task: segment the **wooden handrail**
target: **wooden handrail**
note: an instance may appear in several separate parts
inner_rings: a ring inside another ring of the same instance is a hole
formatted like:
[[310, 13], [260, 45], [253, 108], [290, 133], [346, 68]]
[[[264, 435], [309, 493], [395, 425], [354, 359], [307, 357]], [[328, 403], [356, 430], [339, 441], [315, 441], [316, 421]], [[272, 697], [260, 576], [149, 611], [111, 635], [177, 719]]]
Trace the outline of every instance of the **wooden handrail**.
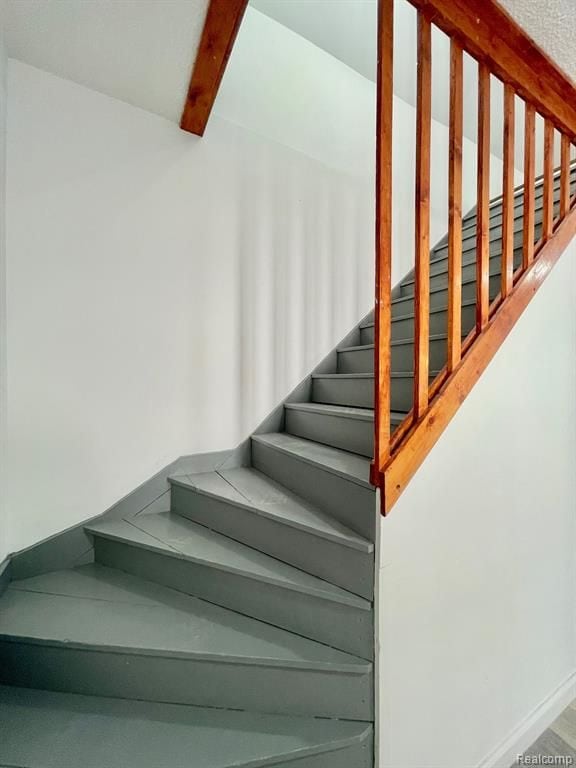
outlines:
[[540, 114], [553, 120], [559, 129], [568, 135], [572, 141], [576, 141], [576, 85], [522, 29], [506, 11], [494, 0], [407, 0], [451, 38], [458, 40], [464, 49], [478, 61], [484, 62], [492, 73], [513, 87], [516, 93], [535, 107]]
[[[392, 308], [391, 304], [392, 244], [393, 0], [379, 0], [378, 56], [375, 361], [375, 450], [370, 479], [381, 489], [382, 512], [388, 512], [567, 245], [576, 232], [576, 196], [570, 197], [574, 163], [569, 158], [576, 135], [576, 85], [548, 58], [494, 0], [407, 0], [417, 9], [416, 156], [415, 161], [414, 380], [412, 408], [394, 434], [390, 434], [390, 410], [395, 409], [391, 383]], [[446, 289], [446, 364], [430, 384], [430, 271], [432, 30], [435, 25], [450, 37], [450, 88], [448, 180], [448, 283]], [[474, 326], [462, 342], [462, 235], [463, 51], [475, 58], [478, 64], [478, 116], [476, 238], [476, 309]], [[494, 283], [490, 270], [490, 195], [491, 81], [496, 77], [503, 81], [503, 185], [498, 204], [502, 207], [502, 245], [498, 295], [494, 297]], [[515, 162], [515, 109], [517, 97], [525, 100], [524, 137], [522, 246], [515, 244], [515, 208], [520, 190], [514, 186]], [[535, 190], [536, 114], [544, 118], [544, 128], [541, 220], [536, 218]], [[554, 169], [555, 131], [560, 132], [560, 168]], [[521, 265], [514, 271], [514, 254], [522, 252]]]

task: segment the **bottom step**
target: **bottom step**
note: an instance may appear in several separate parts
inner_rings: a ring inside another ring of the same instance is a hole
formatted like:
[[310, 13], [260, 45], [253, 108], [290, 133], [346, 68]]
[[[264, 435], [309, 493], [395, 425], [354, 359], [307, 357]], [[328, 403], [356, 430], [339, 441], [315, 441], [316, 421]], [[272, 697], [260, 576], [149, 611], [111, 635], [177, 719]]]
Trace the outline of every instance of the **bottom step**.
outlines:
[[0, 765], [21, 766], [28, 768], [164, 768], [254, 768], [268, 766], [291, 768], [367, 768], [372, 765], [372, 727], [369, 723], [262, 715], [206, 708], [128, 701], [0, 686]]

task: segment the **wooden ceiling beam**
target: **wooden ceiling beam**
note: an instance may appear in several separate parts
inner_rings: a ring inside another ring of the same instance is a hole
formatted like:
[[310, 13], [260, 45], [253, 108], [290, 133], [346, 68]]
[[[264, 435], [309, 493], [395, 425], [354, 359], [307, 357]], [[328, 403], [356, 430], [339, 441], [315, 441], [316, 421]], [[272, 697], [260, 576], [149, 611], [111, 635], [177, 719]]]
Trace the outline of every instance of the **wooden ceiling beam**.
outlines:
[[202, 136], [204, 132], [231, 52], [247, 5], [248, 0], [210, 0], [205, 22], [193, 69], [180, 125], [183, 130]]

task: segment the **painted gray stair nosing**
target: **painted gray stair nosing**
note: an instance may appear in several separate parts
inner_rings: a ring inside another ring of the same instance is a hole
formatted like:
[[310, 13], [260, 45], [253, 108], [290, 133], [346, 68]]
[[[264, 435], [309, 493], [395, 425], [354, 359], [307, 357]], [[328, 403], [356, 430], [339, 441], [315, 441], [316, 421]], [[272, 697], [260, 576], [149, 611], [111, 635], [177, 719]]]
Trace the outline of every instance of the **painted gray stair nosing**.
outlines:
[[[298, 451], [298, 443], [305, 444], [311, 442], [282, 435], [259, 435], [252, 438], [252, 462], [255, 467], [300, 495], [306, 498], [364, 537], [374, 541], [376, 517], [375, 491], [368, 481], [369, 462], [356, 457], [358, 465], [363, 467], [361, 476], [328, 465], [324, 462], [312, 460]], [[278, 444], [278, 437], [289, 438], [293, 448], [289, 449]], [[325, 451], [345, 454], [334, 449], [318, 446]]]
[[[462, 254], [463, 264], [468, 263], [470, 260], [465, 256], [476, 250], [475, 233], [476, 227], [474, 226], [467, 228], [463, 228], [462, 245]], [[499, 222], [491, 225], [489, 232], [489, 243], [491, 255], [493, 257], [501, 255], [502, 236], [501, 231], [502, 224]], [[448, 247], [446, 243], [435, 248], [430, 262], [447, 258], [447, 253]], [[514, 250], [522, 249], [523, 243], [523, 232], [522, 227], [514, 227]], [[535, 224], [535, 236], [534, 243], [538, 241], [542, 226], [541, 217], [537, 217]], [[523, 215], [516, 217], [515, 222], [523, 223]], [[499, 251], [495, 250], [497, 246], [501, 247]], [[543, 209], [536, 209], [536, 214]], [[446, 255], [439, 256], [441, 253]], [[497, 218], [502, 214], [498, 214]], [[469, 230], [470, 234], [466, 234]]]
[[[391, 302], [392, 312], [392, 318], [406, 315], [414, 305], [414, 296], [412, 292], [399, 297]], [[430, 309], [434, 309], [446, 306], [448, 291], [447, 281], [446, 284], [438, 285], [429, 288], [429, 295]], [[476, 292], [476, 277], [464, 280], [461, 282], [462, 302], [475, 300]], [[501, 278], [500, 274], [492, 274], [489, 280], [489, 290], [490, 298], [492, 299], [500, 292]], [[444, 282], [444, 276], [442, 275], [437, 277]]]
[[252, 618], [369, 661], [373, 659], [374, 628], [371, 610], [340, 603], [330, 603], [315, 596], [287, 591], [276, 585], [262, 582], [250, 583], [244, 578], [220, 572], [205, 574], [201, 568], [179, 559], [172, 559], [167, 563], [165, 554], [156, 551], [135, 547], [124, 541], [96, 539], [96, 557], [98, 563], [125, 571], [134, 575], [199, 598]]
[[293, 714], [368, 720], [372, 717], [372, 665], [365, 660], [174, 591], [94, 564], [76, 571], [60, 571], [13, 584], [4, 597], [0, 614], [0, 680], [7, 684], [117, 697]]
[[[360, 455], [371, 458], [373, 449], [373, 413], [371, 418], [354, 418], [334, 412], [320, 412], [309, 409], [302, 409], [292, 408], [287, 410], [285, 432], [326, 445], [331, 446]], [[341, 408], [344, 412], [351, 409]]]
[[204, 496], [191, 486], [174, 483], [172, 491], [172, 505], [175, 512], [237, 540], [245, 543], [328, 581], [369, 600], [373, 600], [374, 567], [373, 544], [371, 551], [344, 546], [341, 539], [311, 535], [306, 528], [283, 525], [279, 519], [273, 516], [260, 516], [257, 510], [242, 506], [235, 507], [224, 498], [210, 495]]
[[[392, 340], [404, 338], [408, 335], [413, 335], [414, 329], [414, 312], [405, 315], [392, 318]], [[444, 333], [446, 333], [447, 323], [447, 307], [439, 307], [430, 311], [430, 333], [434, 335]], [[476, 301], [463, 301], [461, 314], [462, 322], [462, 328], [465, 334], [474, 328], [475, 321]], [[374, 343], [374, 324], [373, 323], [366, 323], [361, 329], [361, 339], [363, 343]]]
[[366, 660], [247, 617], [208, 602], [101, 565], [92, 564], [78, 569], [55, 572], [13, 583], [4, 597], [0, 617], [0, 635], [39, 643], [50, 642], [66, 645], [72, 642], [95, 650], [111, 647], [144, 655], [223, 660], [227, 663], [235, 663], [310, 668], [338, 671], [357, 671], [360, 675], [371, 666]]
[[[178, 661], [209, 662], [226, 666], [258, 667], [282, 670], [300, 670], [308, 672], [319, 672], [337, 675], [341, 674], [360, 677], [369, 672], [368, 668], [362, 669], [357, 665], [351, 666], [303, 662], [299, 663], [284, 660], [277, 662], [266, 659], [245, 657], [221, 656], [214, 654], [171, 651], [122, 646], [111, 644], [107, 645], [76, 642], [68, 639], [60, 640], [55, 640], [0, 633], [0, 646], [5, 645], [13, 646], [26, 645], [41, 648], [51, 648], [74, 651], [82, 651], [98, 654], [122, 655], [140, 657], [147, 659], [161, 659]], [[3, 674], [0, 670], [0, 682], [4, 682]], [[370, 661], [357, 657], [358, 661]]]
[[[368, 480], [369, 470], [369, 461], [361, 461], [356, 457], [349, 455], [344, 451], [333, 449], [328, 453], [324, 452], [324, 456], [314, 457], [307, 453], [299, 453], [296, 443], [283, 441], [272, 443], [265, 439], [273, 436], [270, 435], [259, 435], [253, 437], [253, 442], [265, 444], [286, 455], [296, 456], [299, 460], [332, 474], [339, 476], [343, 479], [373, 491], [373, 487]], [[341, 456], [345, 464], [349, 460], [350, 467], [349, 471], [338, 465]], [[331, 377], [339, 374], [326, 374], [322, 376]], [[313, 445], [313, 441], [303, 441], [309, 443]], [[294, 448], [288, 447], [292, 444]]]
[[[535, 211], [538, 212], [542, 210], [543, 190], [543, 185], [542, 181], [537, 181], [535, 188], [535, 194], [534, 198], [535, 204]], [[502, 206], [502, 196], [490, 201], [490, 219], [491, 219], [501, 214]], [[474, 208], [462, 218], [463, 226], [463, 230], [476, 225], [476, 209]], [[514, 210], [523, 209], [524, 201], [524, 191], [522, 189], [514, 194]], [[571, 181], [571, 194], [573, 196], [576, 189], [574, 181], [574, 172], [572, 172]], [[555, 194], [559, 192], [560, 184], [555, 182], [553, 189]], [[558, 205], [558, 196], [554, 194], [554, 204]], [[519, 217], [515, 214], [515, 219]]]
[[[496, 242], [502, 238], [501, 230], [502, 224], [501, 218], [502, 212], [501, 203], [496, 202], [490, 216], [489, 239], [490, 243]], [[466, 241], [475, 239], [476, 221], [475, 208], [470, 213], [462, 219], [462, 238], [463, 246]], [[439, 261], [447, 260], [447, 254], [439, 257], [439, 253], [447, 251], [447, 234], [432, 249], [430, 258], [431, 268]], [[514, 232], [515, 236], [523, 232], [523, 197], [521, 193], [516, 200], [515, 208], [519, 211], [514, 218]], [[535, 223], [535, 241], [537, 243], [541, 232], [542, 218], [542, 205], [537, 203], [541, 199], [541, 195], [537, 194], [535, 200], [536, 204], [535, 211], [536, 218]], [[559, 199], [556, 195], [554, 202], [554, 215], [559, 214]], [[576, 184], [573, 177], [571, 188], [572, 197], [576, 192]], [[463, 249], [463, 253], [474, 249], [472, 246]], [[520, 239], [516, 236], [514, 241], [518, 241], [518, 247], [520, 247]], [[413, 270], [406, 276], [409, 277], [413, 274]], [[555, 186], [557, 193], [560, 186]], [[496, 258], [493, 254], [490, 258]]]
[[215, 604], [366, 659], [373, 658], [372, 606], [368, 600], [314, 576], [302, 572], [259, 551], [185, 519], [178, 514], [147, 516], [143, 521], [108, 521], [89, 528], [95, 540], [96, 561], [101, 564], [197, 597]]
[[[256, 562], [265, 563], [269, 570], [268, 574], [228, 564], [223, 557], [219, 560], [213, 559], [208, 555], [204, 557], [188, 553], [174, 548], [143, 529], [139, 529], [133, 522], [117, 521], [119, 522], [103, 522], [99, 525], [86, 527], [88, 531], [95, 537], [126, 543], [138, 548], [150, 550], [174, 559], [183, 560], [196, 565], [224, 572], [233, 576], [249, 579], [283, 589], [298, 592], [302, 594], [368, 611], [371, 607], [366, 601], [326, 582], [322, 582], [315, 577], [309, 576], [304, 584], [273, 576], [274, 566], [279, 570], [297, 575], [299, 571], [293, 567], [275, 560], [266, 554], [235, 541], [203, 526], [199, 526], [191, 521], [187, 521], [192, 536], [195, 529], [206, 533], [207, 537], [228, 542], [232, 552], [235, 547], [245, 558], [253, 557]], [[121, 522], [126, 523], [120, 527]]]
[[[373, 353], [374, 349], [374, 343], [369, 343], [365, 344], [350, 347], [346, 347], [338, 350], [338, 354], [369, 351]], [[398, 339], [391, 341], [391, 347], [404, 346], [413, 346], [414, 342], [414, 337], [408, 337], [403, 339]], [[433, 334], [429, 336], [430, 340], [439, 341], [447, 341], [448, 337], [446, 333], [440, 334]], [[369, 371], [364, 372], [369, 374]], [[340, 373], [338, 370], [336, 373]]]
[[[405, 319], [414, 319], [414, 312], [410, 312], [403, 315], [392, 318], [392, 324], [399, 322]], [[447, 306], [441, 306], [432, 308], [429, 315], [447, 313]], [[362, 330], [374, 327], [374, 320], [369, 320], [360, 325], [360, 330]], [[476, 301], [462, 301], [462, 308], [475, 306]], [[322, 374], [312, 374], [313, 377]]]
[[[306, 404], [293, 404], [289, 409], [286, 420], [286, 432], [306, 439], [361, 455], [371, 459], [373, 454], [374, 410], [316, 403]], [[396, 428], [404, 419], [407, 414], [391, 411], [390, 420], [392, 428]]]
[[[448, 256], [430, 261], [430, 291], [441, 287], [446, 287], [448, 278]], [[461, 276], [462, 282], [475, 282], [476, 278], [476, 260], [474, 251], [474, 257], [467, 261], [462, 263]], [[491, 278], [501, 277], [501, 253], [490, 254], [489, 265], [489, 270]], [[409, 295], [413, 295], [415, 281], [414, 277], [407, 276], [400, 284], [400, 297]], [[515, 270], [520, 266], [522, 255], [522, 249], [517, 247], [514, 251], [513, 264]]]
[[146, 656], [125, 651], [97, 651], [85, 648], [75, 649], [66, 644], [59, 646], [0, 641], [0, 681], [11, 685], [90, 695], [210, 707], [302, 716], [327, 717], [366, 721], [374, 718], [371, 674], [335, 673], [314, 669], [228, 664], [212, 660], [184, 659], [162, 656]]
[[342, 536], [295, 522], [286, 518], [282, 519], [267, 510], [251, 504], [219, 495], [208, 491], [201, 487], [194, 486], [190, 481], [194, 481], [194, 475], [187, 475], [182, 477], [174, 476], [169, 479], [172, 487], [179, 486], [198, 495], [219, 501], [235, 508], [243, 509], [258, 516], [268, 518], [285, 526], [293, 527], [311, 536], [324, 538], [339, 545], [367, 553], [371, 553], [375, 550], [373, 543], [360, 537], [350, 530], [351, 536]]
[[[313, 395], [317, 402], [337, 404], [350, 406], [371, 407], [374, 401], [374, 373], [361, 373], [359, 374], [329, 374], [319, 375], [314, 378]], [[413, 371], [407, 370], [390, 373], [391, 387], [391, 408], [397, 412], [407, 412], [412, 408], [413, 388]], [[435, 370], [430, 372], [430, 384], [440, 371]]]
[[373, 410], [369, 409], [354, 408], [317, 404], [310, 401], [305, 403], [292, 403], [285, 406], [288, 410], [292, 410], [307, 413], [314, 413], [320, 415], [331, 415], [346, 419], [373, 422]]
[[[321, 766], [325, 759], [333, 758], [335, 766], [359, 765], [365, 754], [367, 759], [360, 764], [369, 768], [368, 755], [371, 751], [373, 728], [369, 723], [256, 714], [191, 706], [138, 702], [20, 688], [0, 686], [0, 720], [5, 724], [4, 737], [0, 743], [0, 765], [26, 765], [32, 768], [103, 768], [159, 768], [182, 768], [194, 753], [197, 768], [264, 768], [268, 766]], [[104, 732], [108, 738], [95, 740], [92, 735]], [[348, 755], [358, 763], [342, 762]], [[63, 732], [67, 734], [66, 740], [60, 739]]]
[[[374, 344], [367, 344], [361, 346], [339, 350], [338, 367], [337, 373], [341, 374], [360, 373], [371, 373], [374, 369]], [[414, 339], [409, 339], [396, 340], [391, 343], [392, 370], [399, 371], [407, 371], [413, 369], [414, 349]], [[447, 359], [447, 334], [432, 334], [429, 338], [429, 365], [437, 370], [443, 368]], [[404, 415], [397, 421], [392, 417], [392, 424], [398, 423], [403, 419]], [[464, 330], [462, 336], [463, 340], [466, 334]]]

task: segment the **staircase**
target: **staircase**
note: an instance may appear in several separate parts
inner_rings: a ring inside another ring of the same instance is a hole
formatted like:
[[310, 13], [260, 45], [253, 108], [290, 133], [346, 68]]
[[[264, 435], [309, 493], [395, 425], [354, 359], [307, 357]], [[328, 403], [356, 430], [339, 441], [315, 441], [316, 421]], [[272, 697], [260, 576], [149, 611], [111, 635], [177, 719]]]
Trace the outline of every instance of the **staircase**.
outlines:
[[[373, 322], [370, 316], [353, 331], [353, 344], [338, 349], [335, 371], [311, 376], [309, 402], [285, 403], [284, 431], [251, 436], [251, 465], [171, 479], [171, 512], [145, 514], [122, 520], [105, 518], [86, 527], [94, 542], [94, 563], [12, 582], [0, 601], [0, 764], [30, 768], [183, 768], [220, 768], [270, 766], [293, 768], [367, 768], [373, 766], [374, 672], [374, 543], [377, 513], [374, 489], [368, 481], [373, 445]], [[410, 274], [399, 285], [392, 307], [392, 423], [398, 425], [413, 403], [414, 281]], [[430, 367], [438, 371], [446, 362], [447, 245], [442, 241], [431, 254]], [[462, 331], [465, 335], [475, 324], [475, 212], [463, 220]], [[497, 199], [490, 207], [490, 296], [499, 293], [502, 203]], [[515, 196], [515, 261], [519, 264], [522, 242], [522, 191]], [[542, 225], [541, 185], [536, 189], [536, 238]], [[572, 194], [576, 191], [576, 177], [571, 173]]]

